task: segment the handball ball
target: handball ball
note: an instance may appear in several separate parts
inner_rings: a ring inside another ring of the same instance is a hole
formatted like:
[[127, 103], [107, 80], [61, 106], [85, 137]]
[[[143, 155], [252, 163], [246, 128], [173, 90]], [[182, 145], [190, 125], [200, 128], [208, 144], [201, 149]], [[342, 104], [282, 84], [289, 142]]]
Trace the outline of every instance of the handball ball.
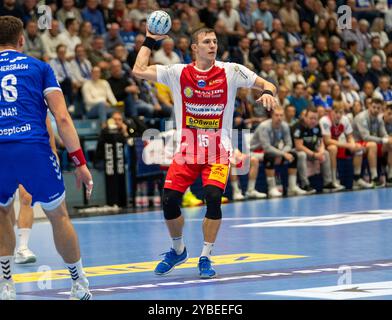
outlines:
[[160, 10], [152, 12], [148, 17], [147, 22], [147, 27], [150, 32], [157, 35], [163, 35], [168, 33], [171, 27], [171, 19], [169, 15], [169, 14], [164, 11]]

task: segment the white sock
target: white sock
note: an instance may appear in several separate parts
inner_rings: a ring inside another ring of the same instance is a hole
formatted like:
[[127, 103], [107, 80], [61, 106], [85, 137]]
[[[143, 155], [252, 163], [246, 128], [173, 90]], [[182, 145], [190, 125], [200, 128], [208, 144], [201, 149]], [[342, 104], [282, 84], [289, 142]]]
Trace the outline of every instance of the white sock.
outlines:
[[80, 278], [84, 278], [85, 276], [85, 274], [83, 270], [82, 261], [83, 260], [79, 259], [80, 260], [72, 264], [65, 263], [65, 264], [69, 271], [71, 275], [72, 280], [75, 281], [79, 279]]
[[267, 181], [268, 189], [270, 190], [275, 187], [276, 187], [276, 182], [275, 177], [267, 177]]
[[12, 256], [1, 256], [0, 259], [0, 269], [1, 267], [0, 281], [12, 281], [13, 265], [14, 261], [14, 257]]
[[295, 174], [291, 175], [289, 175], [288, 178], [288, 186], [290, 190], [292, 190], [296, 188], [297, 180], [297, 175]]
[[370, 168], [371, 178], [372, 180], [378, 177], [378, 174], [377, 169], [375, 166], [374, 168]]
[[256, 180], [254, 179], [249, 179], [248, 182], [248, 186], [247, 191], [251, 191], [255, 190]]
[[236, 181], [231, 181], [232, 189], [233, 189], [233, 193], [241, 193], [241, 191], [238, 184], [238, 180]]
[[354, 175], [360, 175], [361, 173], [361, 167], [355, 168], [354, 166]]
[[179, 236], [181, 237], [172, 238], [172, 242], [173, 244], [172, 246], [175, 251], [176, 251], [177, 255], [179, 255], [183, 253], [184, 251], [185, 245], [183, 240], [183, 236]]
[[201, 255], [199, 256], [205, 256], [209, 258], [210, 258], [211, 254], [214, 244], [215, 243], [204, 242], [204, 243]]
[[389, 166], [388, 169], [388, 179], [391, 179], [392, 177], [392, 166]]
[[18, 230], [18, 234], [19, 244], [18, 249], [23, 249], [28, 248], [28, 244], [30, 236], [31, 230], [30, 228], [21, 228], [19, 229]]

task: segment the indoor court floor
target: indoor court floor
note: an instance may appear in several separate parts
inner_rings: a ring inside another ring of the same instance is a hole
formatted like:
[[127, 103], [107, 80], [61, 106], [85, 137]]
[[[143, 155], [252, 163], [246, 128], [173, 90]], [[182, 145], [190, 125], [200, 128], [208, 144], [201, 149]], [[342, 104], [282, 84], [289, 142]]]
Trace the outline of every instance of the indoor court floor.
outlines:
[[[124, 299], [163, 300], [181, 299], [212, 300], [333, 299], [392, 299], [392, 189], [382, 189], [267, 200], [237, 202], [223, 205], [223, 220], [212, 258], [219, 277], [208, 280], [198, 279], [197, 262], [202, 246], [201, 225], [205, 208], [182, 209], [186, 219], [184, 238], [191, 259], [164, 277], [155, 276], [153, 271], [157, 262], [161, 259], [160, 254], [168, 250], [171, 244], [160, 210], [141, 213], [72, 219], [80, 240], [83, 262], [95, 300], [120, 300]], [[18, 299], [68, 299], [70, 287], [70, 278], [54, 248], [50, 224], [44, 221], [33, 225], [30, 247], [39, 259], [35, 264], [16, 266], [14, 279], [17, 283]]]

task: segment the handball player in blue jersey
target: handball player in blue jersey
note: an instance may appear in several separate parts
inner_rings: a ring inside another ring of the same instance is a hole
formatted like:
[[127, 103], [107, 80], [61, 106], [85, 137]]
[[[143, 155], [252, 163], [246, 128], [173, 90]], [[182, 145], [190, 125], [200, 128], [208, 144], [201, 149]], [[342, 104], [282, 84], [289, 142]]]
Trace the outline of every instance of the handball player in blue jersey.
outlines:
[[39, 202], [52, 225], [55, 245], [70, 272], [72, 280], [71, 299], [87, 300], [91, 298], [86, 277], [83, 271], [78, 240], [67, 211], [65, 203], [65, 192], [63, 178], [56, 158], [51, 149], [45, 121], [48, 107], [55, 118], [59, 133], [76, 167], [75, 173], [78, 188], [82, 183], [86, 185], [87, 198], [91, 196], [93, 184], [91, 175], [88, 169], [73, 122], [67, 110], [63, 94], [51, 68], [48, 64], [21, 53], [25, 41], [23, 35], [23, 24], [20, 19], [10, 16], [1, 16], [0, 21], [0, 174], [0, 300], [15, 299], [15, 288], [12, 276], [15, 236], [10, 217], [14, 193], [20, 183], [32, 196], [32, 205]]

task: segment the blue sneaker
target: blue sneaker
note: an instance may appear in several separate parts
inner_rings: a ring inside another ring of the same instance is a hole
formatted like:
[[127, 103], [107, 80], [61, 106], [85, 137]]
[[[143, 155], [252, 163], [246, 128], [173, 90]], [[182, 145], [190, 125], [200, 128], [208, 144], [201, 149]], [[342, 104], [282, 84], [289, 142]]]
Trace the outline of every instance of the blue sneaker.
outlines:
[[188, 257], [188, 254], [186, 248], [184, 248], [183, 254], [177, 255], [176, 251], [172, 248], [171, 248], [169, 252], [164, 253], [164, 258], [157, 266], [154, 271], [156, 275], [165, 275], [172, 271], [174, 267], [179, 265], [187, 261]]
[[217, 273], [216, 272], [213, 268], [211, 264], [211, 260], [207, 257], [205, 256], [201, 256], [203, 257], [200, 257], [198, 265], [200, 278], [204, 279], [208, 279], [216, 277]]

